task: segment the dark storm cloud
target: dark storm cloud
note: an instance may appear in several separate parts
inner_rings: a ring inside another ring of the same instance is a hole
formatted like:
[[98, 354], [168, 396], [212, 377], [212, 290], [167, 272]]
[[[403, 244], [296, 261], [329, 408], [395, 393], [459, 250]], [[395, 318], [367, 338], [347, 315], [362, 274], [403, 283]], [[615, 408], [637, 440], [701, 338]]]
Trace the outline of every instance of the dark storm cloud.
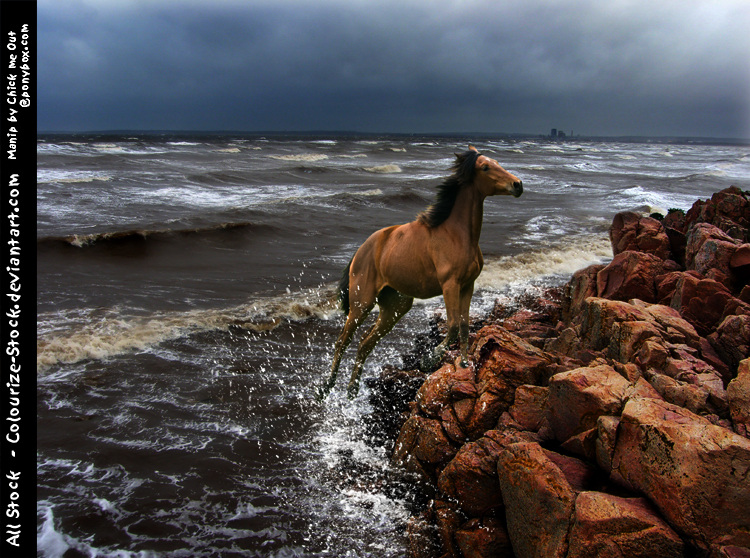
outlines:
[[366, 2], [327, 0], [316, 2], [165, 1], [39, 1], [39, 129], [170, 129], [428, 131], [494, 131], [543, 133], [552, 126], [587, 134], [748, 136], [750, 12], [747, 2], [738, 1], [652, 2], [639, 1], [507, 2]]

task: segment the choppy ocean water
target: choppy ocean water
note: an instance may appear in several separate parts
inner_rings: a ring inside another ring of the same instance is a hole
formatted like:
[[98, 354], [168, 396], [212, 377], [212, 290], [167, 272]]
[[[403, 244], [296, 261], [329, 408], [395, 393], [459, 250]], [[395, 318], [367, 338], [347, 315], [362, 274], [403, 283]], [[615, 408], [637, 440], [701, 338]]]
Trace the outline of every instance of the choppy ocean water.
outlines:
[[[377, 228], [409, 221], [433, 200], [435, 188], [465, 144], [464, 140], [394, 137], [364, 138], [110, 137], [42, 137], [37, 146], [38, 164], [38, 544], [41, 556], [402, 556], [404, 527], [410, 513], [409, 494], [393, 486], [386, 451], [368, 442], [362, 421], [368, 410], [366, 387], [353, 403], [345, 399], [345, 377], [352, 364], [353, 348], [344, 363], [339, 384], [325, 406], [313, 401], [312, 388], [327, 374], [331, 349], [344, 318], [333, 305], [334, 285], [358, 245]], [[750, 149], [741, 146], [497, 140], [474, 143], [524, 182], [523, 197], [487, 199], [481, 245], [486, 261], [471, 312], [481, 316], [496, 299], [565, 282], [574, 270], [612, 257], [607, 232], [615, 212], [688, 209], [692, 203], [732, 184], [750, 190]], [[371, 355], [365, 374], [376, 375], [384, 364], [396, 364], [442, 305], [440, 297], [417, 305]]]

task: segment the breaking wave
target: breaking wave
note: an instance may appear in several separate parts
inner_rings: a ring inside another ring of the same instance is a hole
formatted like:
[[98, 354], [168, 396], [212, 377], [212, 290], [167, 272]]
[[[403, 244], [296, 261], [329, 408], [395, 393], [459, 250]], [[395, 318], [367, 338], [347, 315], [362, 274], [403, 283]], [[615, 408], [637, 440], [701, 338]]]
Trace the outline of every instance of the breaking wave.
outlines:
[[533, 250], [510, 256], [503, 257], [486, 262], [483, 270], [476, 283], [476, 288], [499, 290], [555, 276], [562, 277], [569, 276], [578, 270], [593, 264], [604, 262], [612, 258], [612, 250], [610, 241], [607, 235], [585, 236], [566, 243]]
[[142, 316], [124, 315], [116, 310], [107, 311], [97, 310], [83, 311], [72, 314], [63, 312], [39, 316], [40, 328], [37, 343], [37, 371], [42, 372], [57, 364], [71, 364], [87, 360], [100, 360], [135, 351], [142, 351], [166, 341], [205, 331], [224, 330], [235, 327], [258, 332], [273, 330], [285, 321], [305, 321], [313, 318], [327, 320], [338, 314], [337, 292], [333, 285], [256, 300], [236, 308], [200, 310], [181, 312], [166, 312]]
[[392, 164], [377, 166], [369, 167], [365, 167], [364, 170], [368, 172], [375, 173], [384, 174], [397, 173], [401, 173], [402, 169], [398, 165]]
[[37, 169], [37, 182], [42, 183], [75, 184], [78, 183], [90, 183], [95, 181], [106, 182], [112, 180], [112, 176], [108, 174], [104, 174], [100, 172], [82, 171], [42, 170], [44, 169]]
[[294, 155], [271, 155], [270, 158], [283, 161], [308, 162], [314, 162], [327, 159], [330, 157], [325, 154], [296, 154]]
[[197, 236], [219, 232], [244, 231], [254, 230], [261, 231], [274, 230], [270, 225], [260, 225], [244, 222], [237, 223], [223, 223], [208, 227], [184, 229], [136, 229], [86, 234], [76, 234], [59, 237], [43, 237], [37, 240], [38, 248], [62, 246], [70, 246], [78, 248], [107, 244], [122, 244], [130, 242], [142, 242], [148, 240], [159, 240], [170, 239], [188, 236]]

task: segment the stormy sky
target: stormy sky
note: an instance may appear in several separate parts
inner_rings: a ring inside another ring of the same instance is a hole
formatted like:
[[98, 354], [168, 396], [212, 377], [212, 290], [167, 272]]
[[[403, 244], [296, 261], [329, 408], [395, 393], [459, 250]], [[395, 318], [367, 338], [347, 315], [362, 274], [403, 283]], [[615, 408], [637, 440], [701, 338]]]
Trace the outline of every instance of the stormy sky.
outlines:
[[745, 0], [424, 0], [65, 0], [38, 0], [38, 127], [40, 131], [134, 130], [339, 131], [428, 133], [469, 132], [543, 134], [553, 127], [583, 135], [688, 136], [750, 138], [750, 3]]

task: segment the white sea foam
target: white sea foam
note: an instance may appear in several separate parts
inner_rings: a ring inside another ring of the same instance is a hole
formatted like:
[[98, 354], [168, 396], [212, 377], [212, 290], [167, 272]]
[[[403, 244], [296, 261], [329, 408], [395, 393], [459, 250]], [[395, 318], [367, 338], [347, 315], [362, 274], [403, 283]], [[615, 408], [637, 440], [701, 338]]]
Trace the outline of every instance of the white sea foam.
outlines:
[[330, 157], [325, 154], [297, 154], [293, 155], [271, 155], [270, 158], [278, 160], [286, 161], [305, 162], [314, 162], [328, 159]]
[[524, 226], [524, 242], [532, 242], [543, 241], [549, 238], [550, 234], [553, 233], [558, 236], [564, 234], [575, 225], [571, 219], [560, 213], [553, 214], [540, 214], [529, 219]]
[[482, 289], [500, 290], [553, 276], [567, 276], [589, 265], [605, 261], [612, 257], [611, 243], [606, 235], [575, 238], [569, 243], [546, 247], [485, 262], [484, 268], [476, 283], [476, 287]]
[[368, 197], [372, 196], [374, 197], [381, 196], [383, 195], [383, 191], [379, 188], [373, 188], [375, 189], [371, 189], [359, 192], [352, 193], [352, 195], [355, 195]]
[[41, 501], [38, 505], [38, 514], [43, 517], [43, 522], [37, 531], [37, 553], [44, 558], [61, 558], [71, 549], [76, 551], [76, 555], [109, 558], [156, 558], [157, 554], [151, 551], [136, 551], [118, 550], [108, 551], [93, 546], [88, 542], [59, 532], [55, 526], [52, 506]]
[[76, 171], [37, 169], [37, 181], [40, 183], [58, 183], [63, 184], [84, 183], [88, 183], [96, 181], [110, 181], [113, 176], [101, 172], [83, 171]]
[[635, 185], [620, 192], [626, 197], [619, 204], [618, 210], [638, 209], [639, 207], [654, 208], [660, 213], [666, 213], [669, 208], [676, 208], [685, 210], [689, 209], [696, 200], [696, 196], [691, 193], [680, 193], [674, 192], [668, 193], [664, 193], [652, 191], [639, 185]]
[[117, 508], [117, 506], [108, 500], [104, 498], [94, 498], [93, 503], [97, 505], [104, 513], [110, 514], [116, 517], [120, 517], [124, 514]]
[[278, 508], [265, 506], [254, 506], [252, 503], [246, 502], [245, 503], [239, 504], [235, 514], [229, 518], [229, 520], [250, 519], [269, 512], [276, 513], [278, 512]]
[[54, 516], [52, 507], [41, 502], [37, 505], [41, 508], [39, 511], [43, 518], [43, 521], [37, 532], [37, 551], [46, 558], [61, 558], [71, 547], [67, 540], [68, 538], [56, 530], [54, 522]]
[[392, 164], [377, 166], [369, 167], [365, 167], [364, 170], [373, 173], [386, 174], [397, 173], [401, 173], [402, 169], [398, 165]]

